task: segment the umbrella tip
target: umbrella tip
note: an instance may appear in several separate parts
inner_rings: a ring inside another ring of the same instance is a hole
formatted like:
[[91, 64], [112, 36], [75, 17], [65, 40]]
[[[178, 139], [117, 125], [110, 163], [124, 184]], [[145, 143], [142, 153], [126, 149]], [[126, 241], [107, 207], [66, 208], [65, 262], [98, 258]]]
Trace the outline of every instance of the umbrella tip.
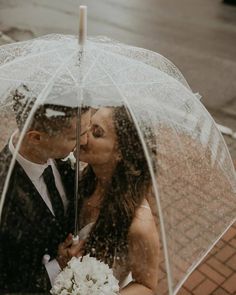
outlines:
[[79, 45], [83, 46], [87, 38], [87, 6], [85, 5], [81, 5], [79, 8]]

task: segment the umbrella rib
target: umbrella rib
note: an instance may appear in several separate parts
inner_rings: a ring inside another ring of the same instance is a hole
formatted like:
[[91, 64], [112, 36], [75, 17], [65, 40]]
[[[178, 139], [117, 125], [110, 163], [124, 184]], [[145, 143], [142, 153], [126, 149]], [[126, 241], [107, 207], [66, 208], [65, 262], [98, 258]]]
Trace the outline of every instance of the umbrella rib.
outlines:
[[[217, 126], [215, 121], [214, 121], [205, 107], [197, 98], [196, 100], [196, 104], [198, 104], [200, 108], [202, 108], [206, 114], [206, 115], [210, 121], [211, 119], [212, 124], [218, 131], [219, 135], [221, 139], [222, 144], [223, 142], [224, 149], [227, 154], [229, 159], [230, 159], [231, 164], [231, 168], [235, 175], [236, 178], [236, 171], [235, 171], [233, 162], [226, 144], [222, 134], [219, 130]], [[229, 183], [234, 192], [236, 192], [236, 188], [234, 183], [230, 180], [222, 165], [222, 163], [219, 163], [219, 160], [218, 162], [221, 168], [224, 172], [224, 174], [228, 180]]]
[[47, 51], [41, 52], [40, 53], [27, 55], [22, 58], [17, 58], [13, 60], [8, 63], [6, 63], [2, 65], [0, 65], [0, 71], [4, 68], [12, 64], [17, 63], [23, 62], [25, 60], [40, 56], [50, 53], [56, 52], [58, 51], [58, 47], [55, 51], [55, 49]]
[[[126, 67], [122, 69], [120, 69], [120, 70], [115, 72], [116, 74], [120, 74], [121, 72], [126, 70], [130, 68], [132, 68], [132, 66], [127, 66], [129, 67]], [[106, 76], [105, 74], [104, 76], [90, 82], [91, 84], [98, 81], [103, 79], [107, 77]], [[99, 57], [101, 55], [100, 53]]]
[[[15, 82], [30, 83], [42, 85], [46, 85], [47, 82], [40, 82], [33, 80], [29, 80], [19, 79], [21, 80], [15, 79], [11, 79], [1, 78], [0, 76], [0, 81], [4, 81]], [[62, 84], [54, 83], [54, 85], [60, 86]]]
[[[114, 72], [117, 74], [121, 73], [121, 72], [133, 67], [133, 65], [130, 65], [122, 69], [119, 69], [121, 70]], [[98, 49], [96, 45], [95, 48], [102, 53], [99, 54], [99, 58], [103, 52], [106, 55], [108, 55], [108, 52], [106, 50], [99, 48]], [[100, 80], [104, 78], [106, 78], [106, 73], [105, 76], [104, 76], [93, 81], [90, 83], [93, 83]], [[109, 55], [117, 57], [116, 56], [118, 55], [115, 53], [109, 52]], [[126, 56], [119, 55], [121, 58], [126, 59], [130, 59], [126, 57], [124, 57]], [[143, 62], [138, 61], [137, 62], [141, 64]], [[101, 67], [102, 67], [101, 63], [100, 66]], [[147, 66], [149, 65], [144, 64]], [[133, 60], [132, 61], [133, 63]]]
[[[13, 79], [1, 78], [0, 76], [0, 81], [18, 82], [33, 83], [41, 85], [44, 85], [48, 82], [40, 82], [33, 80], [17, 79]], [[129, 82], [131, 83], [116, 83], [116, 85], [132, 85], [130, 86], [135, 85], [150, 85], [157, 84], [160, 82], [156, 82], [144, 83], [143, 82], [137, 83], [139, 82], [135, 83]], [[112, 81], [111, 84], [104, 84], [98, 85], [102, 87], [107, 87], [115, 84]], [[66, 79], [59, 78], [67, 83], [69, 82], [65, 80]], [[56, 85], [60, 86], [62, 84], [54, 83], [54, 85]], [[79, 88], [83, 87], [82, 88], [85, 86], [80, 85], [76, 84], [80, 87]], [[98, 86], [94, 86], [95, 89]], [[86, 87], [90, 85], [88, 84], [87, 84]], [[51, 75], [53, 74], [48, 73]], [[92, 86], [91, 88], [93, 88]]]
[[[38, 69], [47, 74], [51, 76], [53, 75], [53, 74], [44, 69], [39, 66], [37, 66]], [[65, 82], [69, 82], [67, 81], [63, 78], [59, 77], [59, 79]], [[62, 61], [61, 59], [60, 61]], [[74, 82], [76, 82], [75, 80]]]
[[82, 81], [82, 85], [89, 74], [95, 66], [98, 61], [98, 60], [101, 55], [100, 53], [97, 57], [95, 57], [94, 61], [83, 78]]
[[[40, 66], [36, 65], [36, 69], [37, 69], [51, 76], [53, 75], [53, 74], [44, 69]], [[63, 61], [59, 58], [57, 50], [56, 52], [58, 59], [59, 62], [61, 62]], [[61, 78], [60, 79], [62, 80], [66, 82], [67, 82], [65, 79]], [[21, 80], [20, 80], [18, 81], [23, 81]]]
[[82, 84], [91, 71], [94, 67], [96, 63], [96, 62], [100, 56], [101, 54], [100, 55], [96, 57], [92, 65], [91, 66], [88, 70], [84, 77], [83, 77], [81, 85], [79, 85], [75, 78], [68, 67], [67, 66], [65, 67], [70, 75], [71, 75], [71, 77], [76, 84], [78, 86], [82, 87]]
[[[9, 44], [1, 45], [1, 49], [2, 47], [5, 51], [7, 49], [7, 47], [13, 47], [17, 45], [19, 46], [19, 42], [20, 41], [17, 41]], [[31, 40], [24, 40], [26, 41], [21, 41], [20, 43], [24, 45], [31, 42]], [[37, 38], [36, 39], [37, 41]], [[5, 48], [6, 46], [6, 49]]]
[[[130, 65], [114, 72], [115, 74], [119, 74], [123, 71], [127, 71], [128, 69], [133, 67], [133, 65]], [[107, 77], [106, 76], [105, 74], [104, 76], [95, 80], [91, 81], [91, 83], [94, 83], [95, 82], [103, 79]], [[101, 52], [105, 53], [107, 52], [101, 49], [100, 50]], [[144, 64], [147, 66], [151, 67], [151, 66]], [[102, 53], [99, 55], [100, 56]], [[112, 55], [114, 55], [113, 53]], [[157, 68], [156, 70], [158, 70]]]
[[[65, 66], [65, 68], [67, 71], [69, 75], [69, 77], [70, 75], [72, 79], [75, 83], [77, 87], [78, 85], [78, 83], [73, 75], [67, 66]], [[56, 53], [57, 55], [60, 60], [61, 62], [62, 60], [59, 55], [57, 51]]]
[[[219, 136], [220, 137], [224, 147], [224, 150], [228, 156], [228, 157], [230, 160], [232, 166], [232, 170], [236, 177], [236, 174], [232, 160], [228, 149], [224, 140], [223, 135], [219, 131], [215, 122], [212, 118], [209, 113], [205, 107], [200, 101], [199, 99], [194, 99], [194, 104], [195, 102], [197, 106], [202, 109], [212, 124], [218, 132]], [[229, 177], [222, 164], [218, 160], [219, 165], [221, 168], [230, 185], [234, 192], [235, 190], [236, 192], [236, 188], [234, 184], [229, 178]], [[190, 91], [192, 95], [196, 96], [191, 91], [191, 89], [186, 88], [188, 92], [189, 91]], [[180, 83], [177, 79], [176, 81], [175, 79], [176, 83]], [[213, 155], [213, 152], [211, 148], [211, 152]], [[183, 103], [186, 101], [182, 100]], [[171, 123], [171, 118], [170, 121]]]
[[168, 109], [164, 106], [162, 105], [164, 104], [159, 104], [160, 109], [162, 109], [162, 112], [169, 118], [168, 122], [169, 121], [171, 125], [171, 127], [174, 131], [174, 134], [178, 143], [180, 150], [184, 156], [184, 158], [186, 162], [187, 167], [189, 171], [189, 174], [191, 170], [188, 163], [186, 155], [185, 155], [183, 146], [179, 138], [174, 124], [173, 125], [173, 121], [168, 114]]
[[[124, 55], [118, 53], [114, 53], [98, 47], [96, 45], [95, 48], [96, 49], [102, 52], [107, 56], [108, 55], [116, 57], [119, 56], [119, 58], [124, 60], [125, 61], [132, 61], [130, 62], [137, 64], [135, 65], [139, 65], [143, 67], [151, 68], [154, 70], [160, 71], [160, 72], [165, 74], [170, 77], [171, 77], [176, 80], [173, 76], [170, 75], [166, 72], [164, 72], [160, 69], [149, 64], [141, 60], [132, 59], [132, 57], [128, 57]], [[116, 72], [116, 73], [120, 73], [122, 70], [126, 70], [133, 67], [133, 64], [129, 65], [131, 66], [128, 66], [121, 70]], [[177, 67], [172, 64], [175, 68], [179, 71]], [[160, 55], [164, 59], [168, 61], [166, 58]], [[112, 45], [111, 45], [112, 47], [114, 46]], [[182, 75], [181, 72], [180, 74]]]
[[[135, 85], [133, 86], [138, 85], [142, 85], [144, 86], [158, 84], [156, 85], [160, 84], [160, 85], [163, 83], [156, 81], [152, 81], [154, 82], [127, 82], [129, 83], [116, 82], [116, 85], [120, 85], [121, 86], [125, 85], [130, 86]], [[113, 81], [111, 84], [99, 84], [99, 86], [105, 86], [103, 87], [114, 85]], [[91, 83], [85, 85], [87, 86], [91, 86], [89, 85], [94, 83], [95, 82], [91, 82]], [[100, 81], [98, 80], [100, 79], [96, 80], [96, 81]], [[93, 86], [96, 87], [98, 86]]]
[[228, 226], [224, 231], [207, 250], [202, 256], [196, 264], [197, 265], [192, 265], [188, 270], [187, 274], [186, 275], [177, 285], [175, 290], [174, 295], [177, 294], [177, 293], [193, 272], [200, 264], [215, 246], [225, 234], [233, 225], [236, 221], [236, 217]]
[[[77, 52], [73, 52], [73, 54], [71, 54], [71, 56], [62, 64], [61, 64], [57, 70], [53, 75], [46, 85], [46, 87], [44, 88], [39, 96], [40, 98], [40, 100], [43, 95], [45, 96], [45, 94], [47, 94], [49, 86], [50, 86], [52, 82], [56, 77], [57, 75], [64, 66], [66, 66], [67, 63], [70, 62], [70, 61], [74, 56], [76, 53]], [[44, 93], [45, 92], [47, 93]]]

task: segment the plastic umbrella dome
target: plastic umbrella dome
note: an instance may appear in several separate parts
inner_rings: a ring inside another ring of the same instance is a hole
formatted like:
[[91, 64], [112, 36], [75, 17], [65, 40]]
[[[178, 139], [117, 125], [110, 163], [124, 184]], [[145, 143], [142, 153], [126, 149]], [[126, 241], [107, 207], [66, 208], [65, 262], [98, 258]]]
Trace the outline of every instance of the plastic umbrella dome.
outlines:
[[[98, 108], [104, 106], [114, 107], [124, 105], [128, 110], [138, 131], [152, 179], [153, 200], [152, 205], [155, 212], [162, 242], [164, 265], [160, 262], [160, 271], [165, 273], [160, 279], [159, 290], [160, 294], [175, 294], [191, 272], [202, 260], [231, 224], [235, 221], [236, 205], [236, 179], [232, 161], [225, 143], [212, 118], [198, 99], [192, 92], [184, 78], [177, 68], [165, 58], [160, 55], [147, 50], [126, 45], [103, 38], [94, 38], [87, 41], [81, 54], [76, 36], [50, 35], [36, 39], [0, 47], [0, 118], [8, 123], [3, 126], [1, 132], [2, 139], [1, 149], [16, 127], [10, 92], [25, 83], [37, 99], [26, 121], [22, 134], [26, 131], [37, 106], [44, 103], [59, 104], [67, 106], [80, 106], [87, 105]], [[4, 205], [4, 199], [15, 158], [13, 157], [7, 177], [1, 179], [2, 184], [0, 213]], [[150, 141], [147, 135], [151, 128], [153, 137]], [[151, 152], [154, 147], [156, 152], [155, 160]], [[0, 163], [1, 168], [6, 163]]]

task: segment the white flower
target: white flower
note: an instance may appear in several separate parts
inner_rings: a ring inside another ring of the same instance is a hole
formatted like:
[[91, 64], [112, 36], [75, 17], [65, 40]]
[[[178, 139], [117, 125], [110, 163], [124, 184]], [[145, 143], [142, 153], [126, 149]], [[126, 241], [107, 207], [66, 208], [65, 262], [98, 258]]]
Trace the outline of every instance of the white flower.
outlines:
[[73, 257], [68, 263], [67, 267], [57, 276], [54, 286], [51, 290], [51, 294], [56, 295], [116, 295], [119, 293], [119, 289], [118, 280], [114, 277], [112, 269], [110, 269], [108, 265], [104, 263], [99, 261], [95, 258], [86, 255], [86, 256], [78, 258]]

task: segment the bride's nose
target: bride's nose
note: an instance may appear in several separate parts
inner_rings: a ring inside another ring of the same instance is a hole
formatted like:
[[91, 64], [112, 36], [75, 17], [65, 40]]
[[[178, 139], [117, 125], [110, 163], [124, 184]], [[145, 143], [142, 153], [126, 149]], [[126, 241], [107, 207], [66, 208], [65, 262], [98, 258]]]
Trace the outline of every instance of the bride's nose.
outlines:
[[86, 145], [88, 140], [88, 130], [87, 130], [81, 134], [80, 137], [80, 145]]

